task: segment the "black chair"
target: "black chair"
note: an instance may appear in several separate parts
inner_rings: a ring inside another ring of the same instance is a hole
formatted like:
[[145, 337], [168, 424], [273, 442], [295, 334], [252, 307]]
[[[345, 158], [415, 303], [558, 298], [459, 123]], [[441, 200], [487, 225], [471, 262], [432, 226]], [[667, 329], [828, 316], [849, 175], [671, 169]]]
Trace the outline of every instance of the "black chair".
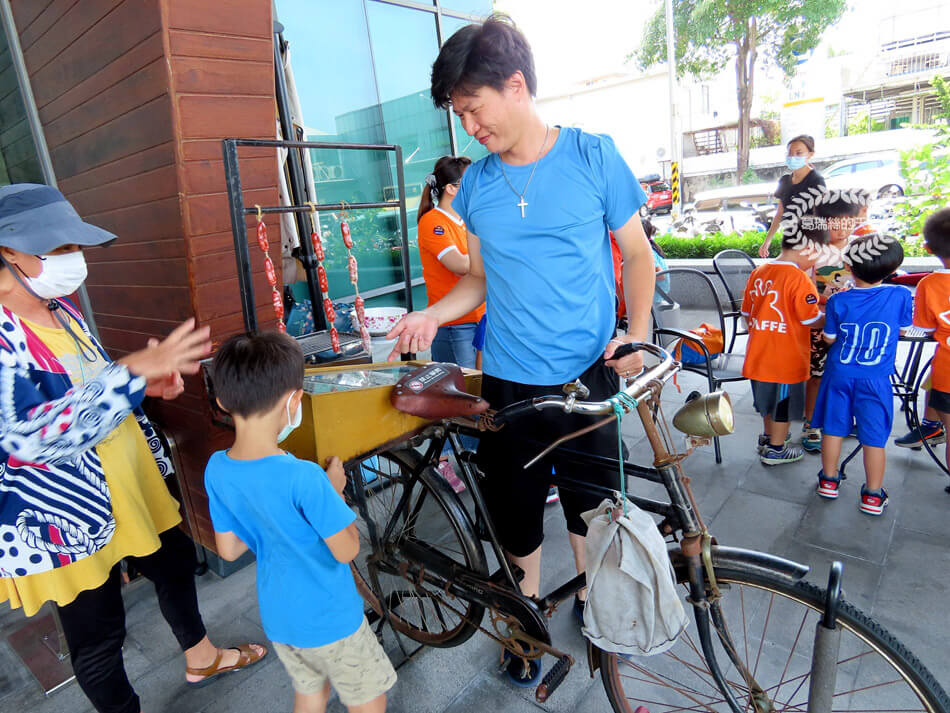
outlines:
[[[732, 342], [727, 342], [726, 317], [723, 305], [725, 299], [711, 278], [700, 270], [689, 268], [671, 268], [657, 273], [656, 297], [652, 309], [654, 343], [667, 349], [674, 349], [676, 341], [681, 340], [703, 356], [703, 361], [696, 363], [683, 363], [681, 369], [707, 377], [710, 392], [717, 390], [724, 383], [744, 380], [742, 371], [745, 355], [731, 351]], [[705, 344], [689, 331], [700, 326], [704, 322], [717, 326], [722, 332], [725, 342], [731, 346], [721, 354], [710, 354]], [[714, 446], [717, 464], [722, 462], [719, 438], [714, 438]]]
[[749, 330], [742, 328], [741, 306], [746, 284], [750, 275], [755, 268], [755, 264], [750, 256], [742, 251], [735, 249], [727, 249], [716, 254], [713, 260], [713, 267], [720, 279], [728, 297], [729, 307], [723, 316], [732, 319], [733, 327], [731, 341], [728, 351], [732, 351], [736, 337], [740, 335], [747, 335]]

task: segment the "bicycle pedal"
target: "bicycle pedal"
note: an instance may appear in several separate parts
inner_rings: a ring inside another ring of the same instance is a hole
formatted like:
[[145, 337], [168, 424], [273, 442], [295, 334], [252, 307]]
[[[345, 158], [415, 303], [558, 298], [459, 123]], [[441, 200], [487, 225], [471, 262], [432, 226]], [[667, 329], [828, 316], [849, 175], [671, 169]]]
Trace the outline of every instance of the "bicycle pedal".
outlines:
[[545, 703], [564, 680], [574, 662], [572, 657], [568, 655], [564, 655], [558, 659], [554, 665], [543, 678], [541, 683], [536, 690], [536, 700], [540, 703]]

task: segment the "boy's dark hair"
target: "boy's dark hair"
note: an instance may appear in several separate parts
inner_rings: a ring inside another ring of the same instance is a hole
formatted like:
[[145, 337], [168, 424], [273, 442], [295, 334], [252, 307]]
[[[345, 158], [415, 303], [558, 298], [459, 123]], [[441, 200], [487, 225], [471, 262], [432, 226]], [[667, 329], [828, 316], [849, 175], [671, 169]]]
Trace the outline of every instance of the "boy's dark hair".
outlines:
[[944, 208], [931, 215], [924, 224], [923, 231], [924, 239], [926, 244], [934, 255], [940, 258], [950, 258], [950, 208]]
[[444, 43], [432, 67], [431, 78], [431, 96], [437, 108], [446, 109], [451, 102], [451, 94], [456, 91], [469, 95], [481, 87], [487, 86], [501, 92], [506, 82], [516, 71], [521, 71], [531, 96], [536, 96], [537, 83], [532, 52], [526, 39], [506, 14], [494, 14], [482, 24], [472, 24], [461, 28]]
[[825, 189], [824, 196], [834, 196], [834, 199], [820, 198], [814, 208], [814, 215], [824, 218], [855, 217], [859, 214], [863, 206], [867, 204], [869, 196], [867, 192], [862, 189], [855, 189], [845, 192], [850, 199], [841, 196], [842, 192]]
[[[880, 235], [872, 234], [855, 239], [848, 246], [845, 253], [854, 276], [867, 283], [878, 283], [895, 272], [903, 262], [904, 252], [901, 243], [895, 238], [884, 239]], [[868, 245], [873, 245], [876, 250], [872, 252], [867, 250]], [[863, 253], [860, 257], [856, 254], [864, 248]], [[873, 252], [880, 253], [874, 256]]]
[[304, 356], [298, 343], [290, 336], [275, 331], [252, 334], [235, 335], [224, 342], [214, 356], [212, 377], [215, 394], [222, 407], [231, 414], [246, 417], [265, 412], [273, 408], [283, 395], [302, 387], [304, 372]]
[[781, 245], [781, 249], [800, 249], [805, 247], [810, 243], [824, 245], [830, 243], [830, 233], [826, 228], [802, 228], [790, 235], [783, 230]]

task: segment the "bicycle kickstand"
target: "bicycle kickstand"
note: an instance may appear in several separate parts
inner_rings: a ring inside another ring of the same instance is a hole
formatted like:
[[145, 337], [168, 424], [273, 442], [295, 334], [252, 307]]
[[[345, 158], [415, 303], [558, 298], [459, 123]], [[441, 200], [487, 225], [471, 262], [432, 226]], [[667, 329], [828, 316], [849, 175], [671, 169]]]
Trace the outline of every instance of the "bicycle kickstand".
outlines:
[[830, 713], [832, 706], [836, 683], [837, 665], [841, 634], [841, 628], [836, 626], [837, 611], [840, 598], [843, 567], [842, 562], [836, 561], [831, 564], [823, 618], [816, 624], [815, 641], [810, 675], [808, 713]]

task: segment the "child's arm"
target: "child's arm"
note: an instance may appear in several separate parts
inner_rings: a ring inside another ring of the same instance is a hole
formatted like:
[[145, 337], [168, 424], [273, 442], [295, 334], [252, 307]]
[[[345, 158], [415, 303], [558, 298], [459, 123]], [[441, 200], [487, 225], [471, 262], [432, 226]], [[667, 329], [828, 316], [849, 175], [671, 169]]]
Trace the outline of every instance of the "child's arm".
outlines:
[[250, 548], [232, 532], [221, 532], [215, 531], [215, 539], [216, 549], [219, 556], [228, 561], [235, 561], [245, 553]]
[[326, 538], [325, 542], [336, 560], [342, 563], [350, 563], [357, 555], [360, 548], [358, 532], [355, 521], [336, 534]]

